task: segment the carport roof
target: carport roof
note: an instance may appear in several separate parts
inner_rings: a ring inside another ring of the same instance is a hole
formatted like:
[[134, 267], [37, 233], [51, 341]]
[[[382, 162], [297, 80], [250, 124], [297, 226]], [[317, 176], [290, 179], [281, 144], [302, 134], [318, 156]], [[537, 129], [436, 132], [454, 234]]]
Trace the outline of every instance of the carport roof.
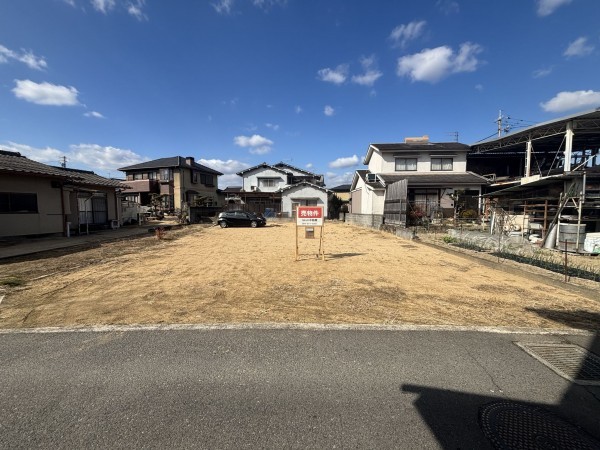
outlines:
[[447, 187], [451, 185], [486, 185], [490, 183], [489, 179], [471, 172], [459, 173], [445, 173], [441, 172], [437, 173], [431, 173], [397, 174], [378, 174], [378, 177], [384, 181], [386, 185], [402, 180], [406, 179], [409, 186], [443, 186]]
[[472, 144], [471, 149], [473, 153], [502, 152], [513, 152], [518, 151], [522, 154], [526, 149], [526, 143], [530, 138], [534, 143], [534, 151], [539, 152], [549, 151], [553, 152], [560, 148], [569, 122], [573, 122], [574, 135], [573, 140], [573, 149], [580, 150], [595, 149], [600, 148], [600, 107], [593, 110], [579, 113], [537, 124], [521, 130], [503, 136], [486, 139]]

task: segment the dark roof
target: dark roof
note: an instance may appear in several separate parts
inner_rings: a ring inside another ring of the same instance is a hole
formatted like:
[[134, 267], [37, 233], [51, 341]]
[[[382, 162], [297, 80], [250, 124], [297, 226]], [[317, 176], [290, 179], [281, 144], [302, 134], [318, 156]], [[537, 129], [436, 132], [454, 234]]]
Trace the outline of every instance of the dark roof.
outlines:
[[236, 173], [239, 176], [243, 176], [243, 174], [260, 168], [268, 168], [281, 173], [287, 175], [290, 173], [280, 168], [273, 165], [268, 164], [265, 162], [262, 163], [248, 168]]
[[390, 184], [400, 180], [407, 179], [409, 186], [444, 186], [461, 184], [466, 185], [486, 185], [491, 182], [484, 177], [471, 172], [459, 173], [447, 172], [449, 173], [439, 172], [429, 172], [427, 173], [401, 174], [378, 174], [378, 177], [383, 180], [386, 184]]
[[117, 180], [106, 178], [98, 175], [91, 171], [86, 171], [77, 169], [67, 168], [60, 168], [60, 170], [70, 173], [80, 179], [76, 182], [79, 184], [84, 184], [102, 186], [109, 186], [117, 188], [126, 188], [126, 185], [124, 183]]
[[363, 160], [363, 164], [368, 165], [374, 150], [384, 153], [396, 152], [400, 153], [419, 152], [441, 153], [442, 152], [467, 152], [471, 149], [468, 145], [456, 142], [437, 143], [427, 142], [416, 142], [412, 143], [388, 143], [370, 144]]
[[344, 184], [334, 187], [330, 188], [331, 191], [336, 192], [349, 192], [351, 188], [351, 184]]
[[372, 173], [368, 170], [357, 170], [356, 173], [363, 181], [365, 185], [367, 185], [373, 188], [374, 189], [383, 189], [385, 188], [383, 184], [379, 181], [373, 182], [368, 181], [366, 175]]
[[0, 151], [0, 171], [20, 173], [34, 174], [64, 178], [65, 177], [71, 177], [69, 173], [67, 173], [63, 170], [29, 159], [17, 152]]
[[47, 176], [64, 180], [75, 185], [100, 186], [104, 186], [118, 188], [125, 188], [126, 186], [118, 181], [109, 179], [95, 174], [94, 172], [68, 168], [50, 166], [27, 158], [16, 152], [0, 151], [0, 172], [7, 172], [16, 174], [37, 175]]
[[242, 188], [242, 186], [229, 186], [222, 190], [222, 192], [227, 193], [232, 193], [230, 192], [237, 193], [241, 192]]
[[283, 162], [280, 162], [273, 165], [274, 167], [283, 168], [281, 167], [286, 167], [290, 169], [304, 173], [310, 176], [316, 176], [318, 175], [314, 173], [291, 165]]
[[329, 190], [324, 187], [313, 184], [306, 181], [302, 181], [302, 182], [297, 183], [286, 186], [280, 189], [279, 188], [279, 192], [283, 192], [287, 190], [303, 186], [308, 186], [325, 192], [329, 192]]
[[404, 151], [443, 151], [447, 150], [458, 151], [467, 151], [470, 149], [469, 145], [456, 142], [439, 143], [425, 142], [419, 142], [417, 143], [390, 143], [370, 144], [374, 147], [383, 152]]
[[186, 157], [176, 156], [147, 161], [142, 163], [117, 169], [125, 172], [146, 169], [150, 169], [171, 168], [175, 167], [195, 169], [201, 171], [218, 175], [223, 175], [222, 173], [203, 165], [199, 164], [194, 161], [191, 165], [186, 163]]

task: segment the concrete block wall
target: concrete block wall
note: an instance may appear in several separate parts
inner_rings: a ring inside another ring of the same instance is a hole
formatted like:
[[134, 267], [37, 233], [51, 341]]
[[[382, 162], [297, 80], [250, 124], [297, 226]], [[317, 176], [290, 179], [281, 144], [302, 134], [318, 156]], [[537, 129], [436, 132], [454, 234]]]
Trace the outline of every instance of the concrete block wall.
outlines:
[[377, 229], [378, 230], [383, 225], [384, 217], [383, 215], [362, 214], [350, 213], [346, 213], [345, 218], [346, 223], [359, 226]]

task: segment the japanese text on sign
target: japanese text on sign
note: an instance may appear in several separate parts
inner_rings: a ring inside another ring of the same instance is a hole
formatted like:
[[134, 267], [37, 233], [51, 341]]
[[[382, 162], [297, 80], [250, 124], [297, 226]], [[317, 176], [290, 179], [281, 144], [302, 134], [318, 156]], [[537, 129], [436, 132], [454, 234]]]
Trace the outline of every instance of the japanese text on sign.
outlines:
[[297, 211], [297, 226], [323, 226], [323, 207], [308, 207], [298, 206]]

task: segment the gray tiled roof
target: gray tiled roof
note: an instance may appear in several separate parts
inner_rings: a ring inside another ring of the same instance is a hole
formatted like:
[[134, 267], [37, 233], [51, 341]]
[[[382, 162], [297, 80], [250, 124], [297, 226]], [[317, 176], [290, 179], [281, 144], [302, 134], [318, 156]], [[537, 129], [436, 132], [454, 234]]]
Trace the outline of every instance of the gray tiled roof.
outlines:
[[186, 163], [186, 157], [176, 156], [174, 157], [161, 158], [117, 169], [124, 172], [145, 169], [154, 169], [178, 167], [194, 169], [208, 173], [219, 175], [223, 175], [222, 173], [203, 165], [199, 164], [194, 161], [191, 165]]
[[392, 143], [370, 144], [383, 152], [400, 151], [424, 151], [422, 150], [431, 151], [467, 151], [470, 149], [469, 145], [456, 142], [440, 143], [434, 143], [429, 142], [425, 143]]
[[65, 172], [61, 169], [37, 162], [20, 155], [20, 153], [5, 151], [0, 151], [0, 171], [28, 174], [34, 174], [47, 176], [64, 177], [73, 177], [75, 176]]
[[118, 181], [99, 176], [90, 171], [86, 171], [74, 169], [67, 169], [48, 165], [34, 161], [23, 156], [16, 152], [0, 151], [0, 172], [6, 172], [16, 174], [46, 176], [63, 180], [76, 185], [99, 186], [105, 186], [119, 188], [123, 188], [126, 186]]
[[370, 170], [357, 170], [356, 172], [361, 179], [363, 180], [364, 184], [369, 186], [373, 188], [374, 189], [384, 189], [384, 185], [379, 181], [373, 182], [368, 181], [366, 175], [371, 172], [368, 171]]
[[489, 184], [489, 180], [479, 175], [469, 172], [460, 173], [446, 172], [429, 172], [425, 173], [403, 174], [378, 174], [378, 177], [384, 181], [386, 185], [404, 179], [408, 180], [408, 186], [431, 186], [454, 185], [460, 184], [467, 185], [484, 185]]

